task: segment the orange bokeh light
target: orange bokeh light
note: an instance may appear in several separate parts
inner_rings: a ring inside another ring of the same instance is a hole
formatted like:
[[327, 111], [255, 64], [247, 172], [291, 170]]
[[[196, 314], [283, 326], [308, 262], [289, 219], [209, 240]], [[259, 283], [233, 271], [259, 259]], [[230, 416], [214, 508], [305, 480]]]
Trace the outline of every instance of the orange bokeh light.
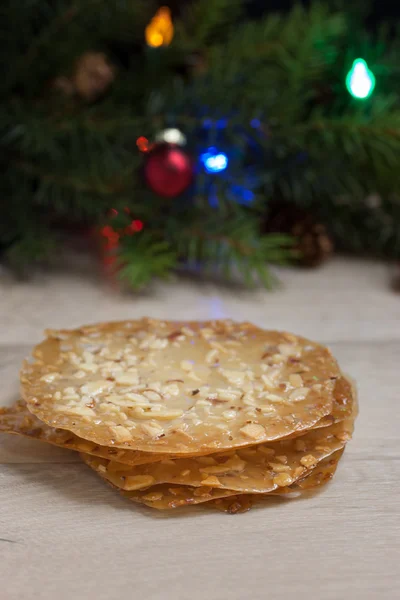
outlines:
[[168, 46], [172, 41], [174, 33], [174, 28], [169, 7], [161, 7], [152, 19], [146, 28], [145, 32], [145, 36], [148, 46], [156, 48], [162, 46]]

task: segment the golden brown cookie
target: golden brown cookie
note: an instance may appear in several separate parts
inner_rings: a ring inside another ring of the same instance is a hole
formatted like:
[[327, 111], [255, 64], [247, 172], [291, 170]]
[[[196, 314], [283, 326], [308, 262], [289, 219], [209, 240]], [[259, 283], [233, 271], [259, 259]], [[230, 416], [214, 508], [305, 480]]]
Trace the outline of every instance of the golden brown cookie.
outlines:
[[127, 491], [142, 489], [165, 483], [195, 487], [209, 487], [245, 493], [267, 493], [280, 488], [285, 488], [302, 478], [321, 461], [342, 448], [351, 436], [353, 429], [353, 419], [348, 419], [340, 423], [321, 429], [313, 430], [298, 438], [221, 452], [212, 455], [175, 459], [168, 458], [161, 461], [134, 467], [111, 460], [84, 457], [104, 478], [117, 487]]
[[113, 487], [117, 489], [125, 498], [159, 510], [169, 510], [181, 507], [205, 503], [211, 507], [215, 507], [231, 514], [246, 511], [256, 502], [260, 502], [271, 495], [279, 495], [287, 497], [297, 497], [299, 491], [310, 490], [322, 486], [330, 480], [343, 453], [343, 448], [322, 461], [316, 469], [308, 469], [299, 485], [294, 484], [266, 494], [238, 494], [234, 490], [218, 489], [207, 486], [196, 487], [165, 484], [155, 485], [147, 489], [140, 489], [128, 491], [123, 490], [105, 477], [105, 466], [94, 457], [87, 455], [81, 455], [84, 462], [94, 470]]
[[262, 330], [249, 323], [234, 323], [230, 321], [191, 322], [172, 322], [144, 319], [137, 321], [100, 324], [69, 331], [49, 331], [47, 339], [35, 348], [33, 364], [26, 361], [21, 372], [22, 392], [30, 411], [50, 426], [69, 430], [82, 438], [103, 446], [171, 454], [198, 454], [268, 442], [308, 430], [332, 412], [336, 382], [341, 376], [337, 363], [326, 348], [300, 337], [285, 333]]
[[345, 449], [343, 449], [336, 452], [332, 455], [321, 461], [316, 468], [312, 470], [301, 480], [286, 488], [282, 488], [264, 495], [247, 494], [243, 494], [216, 499], [210, 501], [209, 506], [230, 514], [234, 514], [246, 512], [255, 505], [261, 505], [262, 501], [267, 499], [272, 496], [284, 496], [288, 498], [295, 498], [300, 494], [307, 491], [313, 491], [327, 484], [332, 478], [337, 468], [340, 459]]

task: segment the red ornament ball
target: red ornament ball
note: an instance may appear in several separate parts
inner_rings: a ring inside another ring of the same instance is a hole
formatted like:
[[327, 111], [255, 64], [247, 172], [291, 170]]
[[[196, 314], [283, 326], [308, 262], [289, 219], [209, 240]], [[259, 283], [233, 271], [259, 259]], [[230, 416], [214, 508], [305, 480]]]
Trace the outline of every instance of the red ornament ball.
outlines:
[[176, 145], [163, 143], [155, 145], [147, 157], [144, 169], [145, 180], [152, 191], [161, 196], [172, 198], [177, 196], [184, 192], [191, 184], [193, 179], [194, 168], [192, 159], [184, 149]]

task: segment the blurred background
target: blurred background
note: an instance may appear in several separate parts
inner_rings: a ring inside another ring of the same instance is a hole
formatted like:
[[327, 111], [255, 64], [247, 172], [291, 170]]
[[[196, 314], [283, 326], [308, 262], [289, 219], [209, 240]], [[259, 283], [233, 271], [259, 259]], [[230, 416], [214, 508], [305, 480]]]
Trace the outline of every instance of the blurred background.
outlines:
[[271, 264], [290, 264], [309, 268], [321, 265], [335, 253], [377, 257], [395, 265], [400, 257], [400, 143], [398, 6], [388, 2], [347, 2], [339, 0], [301, 3], [253, 0], [187, 0], [153, 1], [61, 0], [4, 0], [1, 7], [0, 62], [3, 75], [0, 85], [0, 134], [1, 188], [0, 259], [12, 273], [29, 276], [39, 264], [57, 266], [60, 255], [71, 247], [96, 258], [99, 271], [111, 280], [137, 289], [177, 271], [271, 288], [276, 283]]

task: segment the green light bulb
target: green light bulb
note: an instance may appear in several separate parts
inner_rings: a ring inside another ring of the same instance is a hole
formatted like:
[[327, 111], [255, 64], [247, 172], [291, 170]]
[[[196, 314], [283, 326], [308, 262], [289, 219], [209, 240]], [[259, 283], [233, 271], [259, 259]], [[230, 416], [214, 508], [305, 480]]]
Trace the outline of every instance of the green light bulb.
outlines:
[[354, 98], [361, 99], [366, 99], [370, 97], [375, 87], [376, 80], [374, 75], [368, 66], [365, 60], [359, 58], [354, 61], [352, 67], [348, 73], [346, 79], [346, 86], [349, 92]]

